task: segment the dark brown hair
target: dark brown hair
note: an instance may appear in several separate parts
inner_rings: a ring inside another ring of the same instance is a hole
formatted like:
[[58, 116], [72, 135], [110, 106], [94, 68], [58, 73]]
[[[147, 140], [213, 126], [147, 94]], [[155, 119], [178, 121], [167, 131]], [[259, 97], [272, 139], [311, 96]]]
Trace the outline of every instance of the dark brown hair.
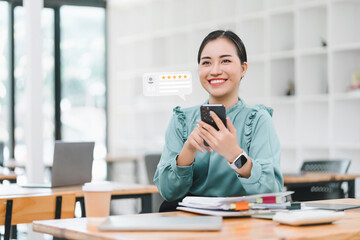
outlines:
[[233, 32], [231, 31], [217, 30], [210, 33], [205, 37], [200, 46], [197, 59], [198, 63], [200, 63], [201, 54], [206, 44], [211, 41], [220, 38], [225, 38], [229, 40], [234, 44], [236, 48], [237, 54], [242, 64], [247, 61], [247, 56], [245, 47], [241, 39]]

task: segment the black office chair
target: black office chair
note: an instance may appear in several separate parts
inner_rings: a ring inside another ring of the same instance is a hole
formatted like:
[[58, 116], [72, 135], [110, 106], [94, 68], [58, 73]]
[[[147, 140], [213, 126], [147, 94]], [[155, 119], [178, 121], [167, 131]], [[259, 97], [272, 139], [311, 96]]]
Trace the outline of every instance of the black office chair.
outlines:
[[0, 142], [0, 167], [3, 167], [4, 165], [4, 144], [5, 146], [4, 142]]
[[[337, 182], [335, 183], [330, 183], [308, 184], [304, 184], [299, 186], [288, 188], [288, 190], [296, 192], [292, 196], [292, 201], [307, 201], [329, 199], [345, 198], [345, 193], [342, 187], [342, 183]], [[324, 160], [308, 161], [304, 161], [301, 168], [301, 172], [322, 172], [331, 173], [344, 174], [348, 171], [351, 161], [352, 160], [345, 159], [341, 160]]]
[[[153, 184], [153, 180], [156, 170], [158, 164], [161, 157], [161, 153], [153, 153], [151, 154], [145, 154], [144, 159], [146, 167], [147, 174], [149, 183], [152, 184]], [[152, 212], [159, 212], [159, 210], [160, 206], [164, 200], [162, 197], [159, 193], [156, 193], [152, 195]]]

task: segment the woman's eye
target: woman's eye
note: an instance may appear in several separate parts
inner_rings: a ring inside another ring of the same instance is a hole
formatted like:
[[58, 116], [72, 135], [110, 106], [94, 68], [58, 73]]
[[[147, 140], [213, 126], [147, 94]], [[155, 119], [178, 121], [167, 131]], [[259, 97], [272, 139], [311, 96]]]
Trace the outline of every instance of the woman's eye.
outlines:
[[229, 63], [232, 62], [228, 59], [225, 59], [221, 62], [225, 63]]
[[207, 65], [211, 63], [209, 61], [205, 61], [200, 64], [202, 65]]

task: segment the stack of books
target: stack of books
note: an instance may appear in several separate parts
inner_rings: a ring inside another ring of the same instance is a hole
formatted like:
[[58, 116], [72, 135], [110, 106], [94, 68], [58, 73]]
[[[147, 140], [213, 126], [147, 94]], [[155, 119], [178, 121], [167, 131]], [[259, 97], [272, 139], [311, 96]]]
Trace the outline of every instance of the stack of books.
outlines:
[[287, 197], [293, 193], [291, 190], [286, 192], [272, 193], [260, 194], [236, 197], [203, 197], [189, 196], [184, 198], [177, 208], [179, 210], [196, 213], [207, 215], [223, 216], [227, 217], [236, 216], [250, 216], [256, 214], [264, 214], [269, 213], [273, 210], [278, 209], [286, 209], [292, 206], [291, 205], [290, 201], [287, 201]]

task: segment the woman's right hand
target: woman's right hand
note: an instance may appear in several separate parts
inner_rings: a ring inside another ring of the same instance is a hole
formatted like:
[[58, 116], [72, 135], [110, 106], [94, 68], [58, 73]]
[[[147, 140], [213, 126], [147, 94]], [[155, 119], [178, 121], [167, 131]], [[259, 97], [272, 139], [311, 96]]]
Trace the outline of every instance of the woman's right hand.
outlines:
[[186, 140], [182, 149], [177, 158], [177, 165], [180, 166], [187, 166], [191, 165], [194, 161], [195, 155], [197, 150], [203, 152], [204, 152], [204, 149], [208, 151], [209, 153], [211, 150], [211, 148], [204, 145], [204, 141], [202, 137], [200, 135], [199, 127], [196, 127], [189, 136], [187, 140]]
[[188, 148], [188, 150], [195, 152], [197, 150], [201, 152], [204, 152], [204, 149], [209, 152], [211, 151], [211, 148], [209, 146], [205, 146], [204, 141], [205, 140], [201, 137], [200, 132], [199, 126], [197, 126], [192, 132], [189, 136], [184, 145], [184, 147]]

